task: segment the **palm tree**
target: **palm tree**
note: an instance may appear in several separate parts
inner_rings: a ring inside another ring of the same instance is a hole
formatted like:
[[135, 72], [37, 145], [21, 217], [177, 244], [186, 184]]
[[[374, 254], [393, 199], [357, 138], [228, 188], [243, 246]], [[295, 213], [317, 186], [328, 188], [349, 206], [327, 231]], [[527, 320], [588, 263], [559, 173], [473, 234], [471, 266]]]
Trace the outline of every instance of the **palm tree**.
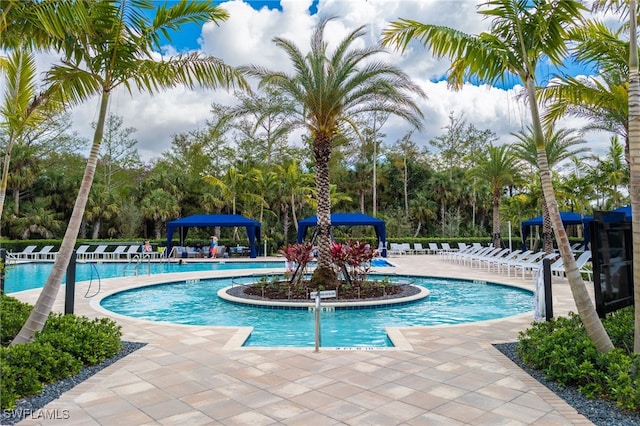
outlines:
[[6, 85], [4, 101], [0, 110], [4, 121], [0, 124], [4, 129], [8, 137], [2, 168], [2, 175], [0, 183], [0, 220], [3, 213], [9, 176], [9, 169], [12, 151], [14, 144], [19, 143], [28, 129], [36, 127], [44, 121], [48, 110], [52, 108], [59, 108], [60, 105], [55, 98], [44, 99], [36, 96], [37, 88], [35, 83], [36, 71], [35, 59], [32, 54], [25, 49], [20, 48], [11, 52], [3, 67], [5, 76]]
[[508, 145], [495, 146], [492, 144], [486, 148], [486, 155], [478, 158], [476, 164], [469, 172], [470, 176], [480, 179], [489, 181], [492, 192], [493, 202], [493, 208], [492, 212], [493, 222], [493, 243], [494, 247], [502, 247], [502, 242], [500, 232], [500, 202], [505, 187], [513, 185], [516, 180], [519, 173], [519, 169], [517, 159], [514, 155], [512, 148]]
[[153, 222], [155, 238], [160, 240], [161, 236], [162, 225], [168, 221], [179, 217], [180, 213], [180, 204], [176, 197], [161, 188], [156, 188], [146, 195], [141, 201], [140, 207], [142, 215]]
[[[623, 12], [623, 17], [629, 17], [629, 43], [628, 66], [629, 71], [628, 86], [628, 136], [627, 145], [629, 154], [630, 176], [630, 194], [632, 209], [632, 226], [634, 235], [633, 242], [633, 256], [634, 260], [633, 275], [634, 282], [640, 282], [640, 239], [638, 232], [640, 232], [640, 166], [637, 160], [640, 156], [640, 83], [637, 35], [637, 0], [626, 1], [616, 0], [595, 0], [594, 9], [605, 9], [609, 8]], [[640, 285], [635, 285], [634, 289], [635, 311], [634, 338], [634, 353], [640, 353], [640, 302]]]
[[276, 167], [277, 173], [280, 177], [284, 190], [288, 193], [289, 199], [289, 204], [291, 211], [293, 223], [296, 231], [298, 231], [298, 218], [297, 214], [298, 208], [308, 204], [313, 192], [313, 177], [310, 173], [305, 173], [301, 168], [298, 160], [293, 160], [287, 164], [279, 165]]
[[[630, 0], [629, 4], [630, 12], [630, 35], [629, 76], [629, 146], [630, 158], [634, 160], [640, 158], [640, 85], [636, 26], [637, 22], [637, 4], [635, 0]], [[634, 282], [640, 283], [640, 267], [637, 261], [640, 257], [640, 222], [640, 166], [637, 161], [630, 161], [630, 191], [632, 206], [632, 226], [634, 233], [633, 255], [635, 260], [633, 276]], [[634, 353], [640, 353], [640, 285], [634, 285], [635, 310], [634, 339]]]
[[611, 209], [619, 207], [623, 204], [623, 200], [624, 196], [620, 187], [627, 188], [629, 184], [629, 166], [624, 157], [624, 147], [619, 141], [616, 135], [610, 139], [610, 144], [607, 155], [603, 157], [593, 156], [595, 162], [591, 176], [596, 187], [600, 189], [600, 193], [602, 202], [599, 205], [601, 209]]
[[[590, 151], [587, 147], [573, 148], [577, 145], [584, 144], [586, 141], [570, 129], [554, 129], [548, 127], [545, 136], [545, 149], [550, 169], [573, 156]], [[531, 126], [528, 126], [526, 131], [522, 131], [518, 133], [511, 133], [519, 140], [514, 147], [514, 152], [520, 159], [537, 168], [537, 149]], [[543, 248], [546, 253], [551, 253], [555, 249], [553, 248], [551, 219], [543, 195], [542, 199], [543, 233]]]
[[628, 149], [628, 80], [629, 70], [627, 61], [629, 54], [629, 42], [619, 39], [621, 30], [613, 31], [601, 22], [588, 22], [582, 27], [574, 29], [571, 33], [571, 39], [577, 43], [574, 49], [577, 61], [595, 63], [600, 71], [598, 77], [581, 77], [559, 76], [550, 84], [538, 90], [537, 96], [547, 107], [542, 116], [544, 125], [549, 126], [566, 115], [588, 120], [588, 124], [584, 127], [584, 131], [592, 130], [613, 132], [623, 138]]
[[[152, 93], [182, 84], [190, 88], [201, 86], [209, 88], [237, 85], [243, 88], [248, 87], [242, 76], [216, 58], [190, 53], [158, 61], [153, 59], [154, 51], [163, 36], [187, 23], [200, 23], [206, 20], [221, 21], [228, 17], [225, 11], [207, 2], [181, 1], [170, 7], [163, 5], [156, 8], [153, 0], [106, 2], [63, 1], [56, 2], [36, 2], [32, 8], [25, 8], [23, 13], [13, 16], [13, 21], [4, 24], [6, 33], [24, 32], [25, 38], [41, 42], [42, 46], [55, 49], [63, 55], [62, 62], [53, 66], [46, 74], [45, 79], [50, 93], [61, 93], [66, 104], [79, 104], [94, 95], [100, 95], [100, 105], [92, 144], [81, 185], [66, 232], [49, 277], [27, 321], [12, 343], [30, 342], [37, 331], [42, 329], [50, 312], [74, 248], [95, 173], [111, 93], [120, 86], [131, 92], [135, 90]], [[147, 17], [148, 12], [155, 12], [152, 22]], [[5, 38], [1, 40], [16, 40], [10, 36]]]
[[424, 95], [421, 89], [409, 80], [407, 75], [392, 65], [374, 60], [376, 56], [386, 51], [378, 46], [355, 48], [351, 45], [364, 35], [364, 26], [357, 28], [341, 40], [330, 57], [323, 33], [327, 25], [333, 18], [327, 18], [320, 21], [312, 35], [310, 52], [304, 53], [291, 41], [278, 37], [274, 39], [275, 44], [286, 52], [295, 70], [291, 75], [253, 65], [240, 69], [249, 75], [260, 78], [260, 87], [273, 87], [294, 101], [298, 123], [306, 127], [310, 133], [316, 169], [318, 235], [318, 264], [311, 281], [317, 283], [332, 282], [335, 276], [331, 264], [330, 241], [330, 215], [331, 209], [329, 167], [333, 143], [341, 135], [342, 125], [354, 127], [355, 117], [372, 111], [389, 112], [407, 120], [416, 127], [420, 126], [421, 113], [409, 94]]
[[488, 0], [479, 13], [492, 18], [490, 31], [474, 36], [447, 27], [432, 25], [404, 19], [390, 24], [383, 34], [383, 44], [392, 45], [405, 50], [409, 42], [415, 38], [426, 44], [437, 57], [450, 57], [452, 61], [448, 76], [448, 83], [456, 89], [462, 88], [467, 77], [474, 76], [489, 84], [504, 80], [509, 76], [517, 76], [523, 84], [530, 111], [537, 152], [537, 163], [539, 167], [544, 197], [548, 207], [555, 235], [573, 296], [581, 319], [587, 332], [599, 351], [607, 352], [614, 347], [597, 314], [574, 258], [566, 231], [563, 226], [553, 187], [550, 170], [545, 149], [544, 136], [536, 93], [536, 69], [542, 57], [555, 65], [561, 64], [567, 53], [568, 30], [579, 25], [583, 20], [581, 14], [585, 9], [581, 2], [570, 0], [557, 1], [535, 0]]

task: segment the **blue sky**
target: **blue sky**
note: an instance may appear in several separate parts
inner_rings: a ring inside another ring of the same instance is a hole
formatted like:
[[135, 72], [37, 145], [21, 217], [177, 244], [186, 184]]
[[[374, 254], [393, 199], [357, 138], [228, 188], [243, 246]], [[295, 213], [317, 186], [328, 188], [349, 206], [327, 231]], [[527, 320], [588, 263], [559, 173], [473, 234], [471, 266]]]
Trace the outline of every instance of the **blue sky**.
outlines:
[[[199, 48], [198, 40], [201, 31], [201, 27], [194, 24], [186, 25], [182, 28], [182, 31], [172, 34], [172, 43], [178, 51], [197, 49]], [[281, 11], [282, 7], [279, 0], [244, 0], [244, 2], [250, 5], [254, 9], [258, 11], [263, 8]], [[313, 15], [313, 14], [317, 13], [317, 5], [319, 0], [313, 0], [312, 4], [309, 8], [309, 13]], [[224, 0], [222, 1], [216, 1], [213, 3], [221, 5], [229, 0]], [[175, 3], [175, 1], [168, 1], [167, 4]]]
[[[455, 28], [470, 34], [477, 34], [488, 29], [488, 21], [477, 13], [477, 6], [486, 0], [299, 0], [257, 1], [225, 0], [222, 4], [229, 13], [229, 19], [216, 25], [188, 26], [172, 36], [172, 45], [164, 46], [166, 54], [196, 49], [206, 55], [212, 55], [233, 66], [253, 64], [280, 71], [290, 72], [288, 58], [273, 42], [273, 37], [283, 37], [292, 41], [303, 50], [308, 46], [310, 36], [319, 16], [334, 16], [338, 18], [328, 25], [325, 36], [330, 49], [349, 32], [364, 25], [366, 34], [362, 39], [363, 44], [375, 43], [391, 21], [404, 18]], [[513, 134], [527, 127], [530, 121], [528, 108], [523, 101], [517, 79], [509, 79], [508, 84], [497, 88], [470, 83], [457, 93], [450, 90], [442, 79], [450, 65], [447, 61], [435, 58], [418, 42], [403, 53], [391, 51], [380, 59], [393, 63], [409, 75], [427, 93], [428, 99], [417, 101], [425, 117], [423, 131], [413, 133], [412, 140], [419, 146], [429, 146], [428, 141], [444, 134], [450, 116], [460, 117], [480, 130], [487, 129], [495, 133], [500, 143], [508, 143], [514, 139]], [[153, 96], [142, 94], [131, 96], [123, 91], [113, 97], [111, 113], [123, 117], [125, 126], [134, 128], [139, 150], [144, 161], [155, 158], [168, 149], [174, 136], [204, 127], [209, 118], [212, 103], [231, 105], [237, 101], [233, 94], [222, 90], [210, 91], [195, 89], [176, 88]], [[95, 120], [96, 104], [87, 103], [74, 110], [74, 126], [80, 135], [89, 138], [92, 134], [91, 122]], [[411, 130], [406, 123], [392, 115], [380, 131], [386, 135], [385, 144], [392, 145]], [[610, 136], [591, 133], [585, 136], [596, 153], [606, 151]], [[568, 118], [558, 123], [561, 128], [581, 128], [587, 123]], [[572, 74], [593, 74], [593, 71], [572, 65], [560, 71]], [[555, 70], [542, 68], [539, 75], [551, 77]], [[291, 142], [301, 141], [298, 133]]]

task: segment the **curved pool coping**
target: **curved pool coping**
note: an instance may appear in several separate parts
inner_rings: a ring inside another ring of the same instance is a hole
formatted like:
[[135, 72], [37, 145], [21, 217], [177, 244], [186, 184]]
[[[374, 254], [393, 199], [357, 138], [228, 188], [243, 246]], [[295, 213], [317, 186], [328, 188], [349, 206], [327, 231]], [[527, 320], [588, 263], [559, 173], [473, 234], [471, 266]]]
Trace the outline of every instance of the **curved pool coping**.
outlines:
[[[235, 329], [237, 333], [224, 345], [224, 349], [261, 350], [269, 350], [282, 347], [273, 346], [264, 347], [252, 346], [244, 346], [244, 342], [248, 339], [254, 327], [233, 326], [192, 325], [150, 320], [119, 314], [103, 307], [101, 303], [103, 299], [113, 294], [142, 287], [166, 284], [178, 281], [207, 279], [230, 278], [252, 275], [257, 271], [252, 270], [250, 275], [248, 270], [234, 270], [199, 272], [187, 272], [131, 277], [125, 280], [114, 278], [104, 280], [109, 283], [118, 283], [117, 287], [104, 290], [90, 300], [89, 304], [94, 311], [113, 318], [125, 320], [132, 323], [145, 324], [153, 324], [174, 327], [178, 330], [183, 327], [191, 327]], [[411, 329], [464, 327], [470, 324], [482, 324], [487, 325], [499, 322], [509, 318], [527, 317], [531, 315], [531, 311], [482, 321], [468, 322], [457, 324], [444, 324], [428, 326], [385, 326], [385, 331], [393, 345], [392, 347], [374, 347], [336, 348], [324, 347], [324, 349], [341, 350], [358, 350], [409, 351], [414, 350], [413, 346], [407, 338], [404, 333]], [[527, 291], [533, 294], [532, 289], [523, 284], [494, 279], [476, 279], [468, 277], [451, 277], [434, 274], [395, 272], [389, 272], [382, 269], [374, 272], [398, 276], [413, 276], [425, 278], [457, 279], [499, 285]], [[282, 270], [271, 270], [267, 269], [259, 271], [264, 274], [275, 273]], [[287, 349], [309, 349], [306, 347], [283, 347]]]
[[[368, 307], [391, 306], [399, 304], [404, 304], [422, 299], [428, 297], [430, 293], [429, 290], [421, 286], [410, 284], [413, 287], [418, 288], [419, 292], [409, 296], [361, 301], [331, 301], [323, 299], [321, 303], [322, 307], [343, 308], [350, 308], [357, 307], [364, 308]], [[234, 296], [227, 292], [235, 286], [228, 286], [221, 289], [217, 292], [218, 297], [229, 302], [243, 305], [264, 307], [281, 308], [311, 308], [315, 306], [315, 301], [313, 300], [303, 302], [301, 301], [279, 301], [247, 298]]]

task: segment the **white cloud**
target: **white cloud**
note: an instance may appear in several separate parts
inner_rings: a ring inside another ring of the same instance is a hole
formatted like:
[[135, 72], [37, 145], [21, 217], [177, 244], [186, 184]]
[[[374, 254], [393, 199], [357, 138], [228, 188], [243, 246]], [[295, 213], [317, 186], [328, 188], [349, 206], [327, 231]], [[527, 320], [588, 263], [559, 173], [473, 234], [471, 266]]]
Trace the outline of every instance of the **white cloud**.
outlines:
[[[281, 0], [282, 10], [267, 9], [255, 10], [241, 0], [234, 0], [221, 4], [230, 14], [230, 19], [217, 25], [210, 23], [203, 25], [201, 33], [193, 35], [194, 46], [199, 39], [200, 50], [206, 54], [216, 56], [232, 66], [255, 64], [278, 70], [288, 71], [290, 66], [286, 54], [272, 42], [274, 37], [282, 37], [293, 41], [303, 50], [307, 49], [311, 32], [321, 16], [338, 16], [337, 20], [328, 25], [326, 34], [330, 44], [338, 42], [349, 32], [363, 24], [368, 32], [361, 43], [376, 43], [389, 22], [401, 18], [409, 18], [422, 22], [448, 26], [475, 35], [488, 27], [489, 22], [477, 13], [476, 1], [417, 0], [319, 0], [317, 15], [309, 15], [310, 0]], [[432, 57], [426, 48], [418, 43], [411, 43], [405, 54], [390, 52], [386, 59], [400, 67], [425, 89], [428, 99], [420, 102], [425, 118], [424, 131], [412, 139], [423, 143], [443, 133], [450, 113], [463, 114], [468, 123], [480, 129], [490, 129], [498, 135], [501, 141], [509, 141], [509, 132], [516, 132], [528, 124], [528, 110], [516, 96], [517, 88], [506, 90], [468, 85], [456, 92], [449, 90], [445, 82], [436, 82], [446, 71], [449, 65], [448, 61]], [[134, 135], [138, 140], [142, 159], [147, 160], [169, 148], [171, 139], [174, 134], [202, 128], [207, 120], [212, 102], [227, 104], [233, 102], [233, 97], [224, 90], [215, 91], [174, 89], [154, 96], [136, 94], [131, 96], [123, 91], [114, 92], [111, 103], [111, 113], [124, 117], [124, 125], [138, 130]], [[90, 139], [92, 135], [90, 123], [95, 120], [96, 100], [74, 108], [74, 124], [80, 134]], [[410, 130], [409, 125], [397, 119], [390, 119], [382, 130], [387, 136], [387, 143], [393, 142]], [[164, 54], [174, 53], [177, 49], [167, 46]], [[602, 137], [594, 137], [594, 145], [600, 146]]]

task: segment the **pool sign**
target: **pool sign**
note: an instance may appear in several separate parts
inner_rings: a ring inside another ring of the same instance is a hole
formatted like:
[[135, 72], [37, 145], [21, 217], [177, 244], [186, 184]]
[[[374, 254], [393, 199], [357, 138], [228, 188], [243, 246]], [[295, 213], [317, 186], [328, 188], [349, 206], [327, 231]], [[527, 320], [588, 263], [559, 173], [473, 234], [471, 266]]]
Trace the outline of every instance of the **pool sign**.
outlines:
[[312, 292], [310, 294], [310, 298], [314, 298], [318, 297], [323, 298], [336, 298], [337, 296], [336, 290], [324, 290], [326, 291]]

